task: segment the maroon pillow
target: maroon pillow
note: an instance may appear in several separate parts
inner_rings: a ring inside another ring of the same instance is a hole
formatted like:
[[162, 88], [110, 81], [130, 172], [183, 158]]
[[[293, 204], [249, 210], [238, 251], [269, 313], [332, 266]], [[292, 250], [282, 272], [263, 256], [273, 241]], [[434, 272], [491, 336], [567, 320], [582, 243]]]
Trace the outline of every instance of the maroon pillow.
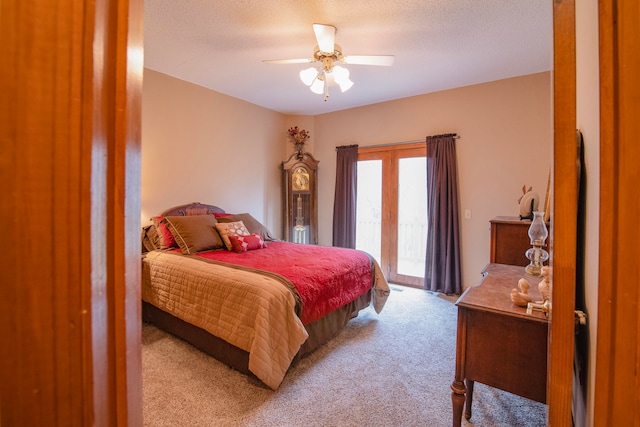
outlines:
[[162, 216], [155, 216], [151, 218], [152, 222], [156, 229], [157, 234], [156, 241], [154, 242], [159, 249], [168, 249], [173, 248], [178, 246], [173, 235], [164, 222]]
[[251, 250], [255, 250], [259, 249], [266, 248], [266, 244], [260, 234], [254, 233], [248, 236], [232, 235], [228, 236], [233, 250], [239, 253], [245, 252]]

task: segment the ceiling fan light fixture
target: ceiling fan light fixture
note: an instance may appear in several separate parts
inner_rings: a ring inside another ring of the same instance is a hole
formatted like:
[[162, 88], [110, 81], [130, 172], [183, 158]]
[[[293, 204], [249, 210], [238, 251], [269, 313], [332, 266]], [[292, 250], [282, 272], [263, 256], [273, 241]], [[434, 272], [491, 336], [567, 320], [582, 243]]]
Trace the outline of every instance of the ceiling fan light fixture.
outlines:
[[310, 90], [314, 93], [318, 94], [322, 94], [324, 93], [325, 85], [325, 80], [320, 78], [322, 77], [319, 74], [318, 78], [315, 79], [310, 86]]
[[333, 52], [334, 48], [334, 40], [336, 31], [336, 27], [331, 25], [321, 24], [313, 24], [313, 28], [318, 44], [319, 50], [325, 52], [329, 53]]
[[353, 86], [354, 82], [347, 78], [346, 80], [338, 83], [342, 93], [346, 92], [347, 91]]
[[334, 66], [332, 72], [334, 81], [340, 88], [343, 93], [350, 89], [354, 83], [350, 80], [349, 75], [349, 70], [341, 66]]
[[305, 85], [310, 86], [318, 76], [318, 71], [315, 67], [311, 67], [300, 71], [300, 78]]
[[343, 93], [349, 90], [354, 83], [349, 76], [349, 70], [337, 64], [374, 65], [391, 66], [394, 61], [394, 55], [353, 55], [345, 56], [339, 44], [335, 43], [336, 27], [332, 25], [315, 23], [313, 29], [316, 37], [317, 45], [314, 50], [313, 58], [297, 59], [267, 60], [262, 62], [286, 64], [300, 64], [317, 63], [316, 67], [309, 67], [299, 72], [300, 79], [314, 94], [324, 94], [324, 101], [328, 99], [330, 86], [339, 86]]

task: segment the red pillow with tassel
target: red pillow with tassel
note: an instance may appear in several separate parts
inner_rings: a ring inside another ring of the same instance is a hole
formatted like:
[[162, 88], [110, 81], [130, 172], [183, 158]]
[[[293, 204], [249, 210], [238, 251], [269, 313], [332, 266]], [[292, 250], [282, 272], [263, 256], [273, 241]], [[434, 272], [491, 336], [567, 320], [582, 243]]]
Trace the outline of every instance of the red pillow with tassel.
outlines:
[[246, 252], [250, 250], [255, 250], [265, 248], [267, 247], [266, 244], [260, 234], [254, 233], [247, 236], [236, 236], [232, 235], [228, 236], [233, 250], [239, 253]]

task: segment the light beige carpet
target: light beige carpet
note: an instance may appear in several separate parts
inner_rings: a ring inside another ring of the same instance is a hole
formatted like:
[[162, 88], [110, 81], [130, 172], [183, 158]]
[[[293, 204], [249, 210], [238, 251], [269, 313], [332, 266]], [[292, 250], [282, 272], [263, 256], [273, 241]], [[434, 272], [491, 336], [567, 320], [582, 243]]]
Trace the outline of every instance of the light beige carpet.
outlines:
[[[180, 340], [150, 325], [143, 325], [143, 396], [145, 426], [329, 426], [448, 426], [452, 424], [450, 386], [454, 377], [455, 361], [456, 308], [449, 298], [443, 298], [428, 292], [394, 285], [386, 307], [378, 316], [370, 307], [353, 319], [337, 337], [308, 357], [291, 367], [280, 388], [274, 392], [256, 380], [231, 369]], [[471, 423], [463, 419], [463, 426], [546, 426], [547, 406], [476, 383]]]

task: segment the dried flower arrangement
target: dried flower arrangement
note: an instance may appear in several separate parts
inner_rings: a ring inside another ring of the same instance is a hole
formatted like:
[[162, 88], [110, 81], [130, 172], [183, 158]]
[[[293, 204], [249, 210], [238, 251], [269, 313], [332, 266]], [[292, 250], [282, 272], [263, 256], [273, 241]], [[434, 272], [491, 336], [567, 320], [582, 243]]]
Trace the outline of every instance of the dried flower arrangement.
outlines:
[[310, 140], [310, 133], [304, 129], [300, 129], [296, 126], [288, 129], [288, 133], [290, 137], [296, 145], [299, 144], [304, 144], [309, 138]]

